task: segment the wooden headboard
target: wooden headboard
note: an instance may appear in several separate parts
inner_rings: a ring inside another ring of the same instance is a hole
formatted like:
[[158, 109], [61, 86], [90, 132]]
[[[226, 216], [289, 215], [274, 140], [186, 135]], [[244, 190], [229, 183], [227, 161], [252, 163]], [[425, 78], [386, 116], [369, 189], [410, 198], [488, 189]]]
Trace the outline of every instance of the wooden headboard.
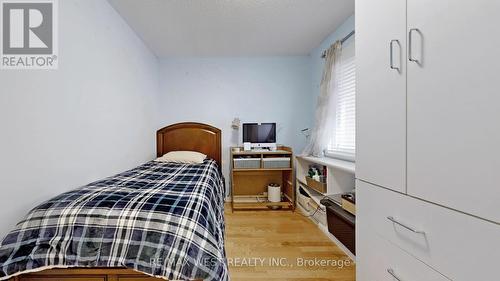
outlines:
[[215, 127], [206, 124], [191, 122], [185, 122], [170, 125], [157, 131], [157, 156], [159, 157], [170, 151], [197, 151], [207, 155], [210, 158], [214, 159], [218, 164], [220, 169], [222, 168], [221, 161], [222, 156], [221, 145], [221, 130]]

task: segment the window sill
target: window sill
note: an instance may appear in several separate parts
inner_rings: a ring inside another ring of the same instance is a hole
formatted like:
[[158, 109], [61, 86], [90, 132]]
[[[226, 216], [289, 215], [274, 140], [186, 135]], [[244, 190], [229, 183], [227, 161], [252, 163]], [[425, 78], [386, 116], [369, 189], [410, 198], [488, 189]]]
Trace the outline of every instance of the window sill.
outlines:
[[328, 157], [324, 157], [304, 156], [297, 156], [297, 158], [303, 159], [309, 162], [334, 168], [354, 174], [355, 172], [355, 163], [351, 161], [347, 161]]
[[353, 162], [354, 164], [355, 160], [355, 155], [351, 154], [336, 152], [327, 150], [327, 151], [324, 152], [325, 157], [336, 159], [344, 161]]

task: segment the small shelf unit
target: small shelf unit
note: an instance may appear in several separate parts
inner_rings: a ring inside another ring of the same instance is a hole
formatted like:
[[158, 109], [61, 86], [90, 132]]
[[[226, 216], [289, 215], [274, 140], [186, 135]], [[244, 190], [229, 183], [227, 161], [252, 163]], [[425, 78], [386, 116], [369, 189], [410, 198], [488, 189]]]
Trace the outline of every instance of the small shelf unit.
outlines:
[[325, 166], [327, 171], [326, 192], [318, 192], [324, 195], [340, 194], [352, 191], [354, 188], [355, 176], [355, 163], [348, 161], [325, 157], [297, 156], [296, 159], [296, 180], [302, 184], [307, 186], [307, 182], [306, 178], [310, 166], [313, 165]]
[[[276, 151], [243, 151], [243, 148], [239, 147], [240, 151], [236, 152], [231, 147], [230, 151], [231, 183], [231, 201], [233, 211], [244, 210], [270, 210], [277, 207], [281, 210], [294, 210], [295, 195], [294, 174], [293, 164], [294, 162], [292, 148], [284, 146], [278, 146]], [[281, 202], [269, 202], [267, 199], [267, 186], [272, 183], [280, 184], [282, 193]], [[278, 163], [283, 167], [267, 167], [264, 165], [274, 165], [274, 162]], [[271, 158], [276, 161], [271, 161], [272, 163], [266, 160]], [[244, 162], [239, 159], [246, 159]]]
[[[331, 200], [336, 204], [340, 206], [341, 194], [352, 191], [355, 186], [355, 163], [348, 161], [325, 157], [296, 156], [296, 186], [297, 202], [296, 206], [299, 211], [308, 216], [310, 220], [314, 223], [353, 260], [355, 260], [355, 256], [337, 237], [330, 233], [329, 228], [327, 211], [327, 207], [321, 204], [321, 200], [327, 196]], [[326, 192], [320, 192], [307, 184], [306, 176], [311, 165], [322, 166], [326, 167]]]
[[[355, 163], [351, 162], [327, 157], [296, 156], [296, 181], [297, 207], [303, 212], [307, 214], [314, 213], [313, 220], [319, 225], [326, 227], [326, 208], [319, 202], [327, 196], [333, 198], [340, 197], [340, 194], [352, 191], [354, 188]], [[306, 178], [310, 165], [325, 167], [327, 172], [326, 179], [326, 190], [323, 192], [309, 185]], [[304, 196], [301, 192], [301, 189], [305, 194]], [[318, 212], [314, 211], [318, 208]]]

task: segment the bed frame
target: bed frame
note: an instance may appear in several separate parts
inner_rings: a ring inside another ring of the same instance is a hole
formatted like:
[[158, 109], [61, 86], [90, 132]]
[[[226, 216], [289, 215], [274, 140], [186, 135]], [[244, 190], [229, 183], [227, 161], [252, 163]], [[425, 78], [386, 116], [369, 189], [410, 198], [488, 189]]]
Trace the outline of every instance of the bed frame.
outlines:
[[183, 150], [192, 151], [197, 151], [207, 155], [208, 157], [214, 159], [218, 164], [220, 170], [222, 166], [221, 163], [222, 154], [221, 145], [221, 130], [215, 127], [206, 124], [191, 122], [187, 122], [183, 123], [179, 123], [167, 126], [157, 131], [157, 157], [163, 156], [166, 152]]
[[[221, 134], [221, 130], [215, 127], [206, 124], [191, 122], [184, 122], [170, 125], [158, 130], [156, 134], [157, 138], [157, 157], [161, 156], [167, 152], [183, 150], [197, 151], [205, 154], [216, 161], [221, 169], [222, 165]], [[166, 280], [161, 278], [152, 277], [140, 272], [125, 268], [67, 268], [63, 269], [49, 269], [37, 272], [24, 274], [11, 278], [10, 281], [145, 281]]]

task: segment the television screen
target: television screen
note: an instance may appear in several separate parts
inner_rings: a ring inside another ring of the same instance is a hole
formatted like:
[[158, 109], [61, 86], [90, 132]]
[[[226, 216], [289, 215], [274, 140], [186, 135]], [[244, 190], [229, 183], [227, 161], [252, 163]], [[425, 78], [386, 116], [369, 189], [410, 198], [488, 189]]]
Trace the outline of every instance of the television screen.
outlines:
[[260, 123], [262, 124], [254, 123], [244, 123], [243, 126], [243, 142], [258, 143], [276, 143], [276, 123]]

